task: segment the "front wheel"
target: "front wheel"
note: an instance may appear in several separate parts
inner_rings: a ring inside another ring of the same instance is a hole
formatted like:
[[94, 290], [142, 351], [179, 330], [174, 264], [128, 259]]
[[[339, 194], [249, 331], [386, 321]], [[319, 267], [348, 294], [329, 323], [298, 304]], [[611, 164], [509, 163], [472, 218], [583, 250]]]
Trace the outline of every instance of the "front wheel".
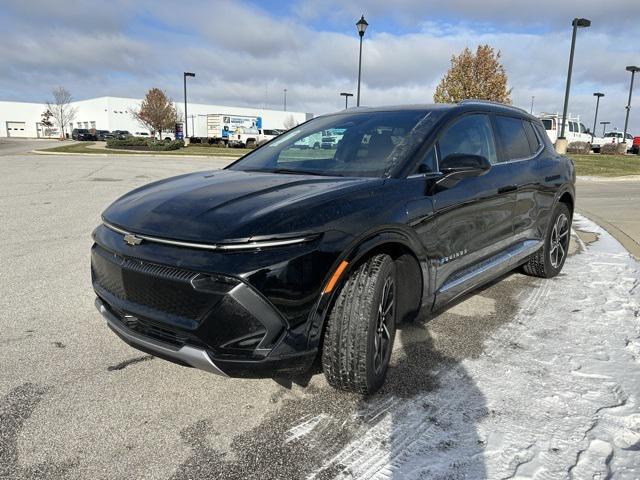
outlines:
[[367, 394], [376, 392], [384, 383], [395, 336], [396, 316], [396, 292], [395, 263], [389, 255], [379, 254], [367, 259], [351, 274], [339, 291], [336, 301], [330, 313], [325, 334], [322, 356], [323, 371], [329, 383], [339, 389]]
[[558, 203], [554, 211], [548, 231], [542, 248], [532, 256], [523, 266], [525, 273], [534, 276], [545, 278], [551, 278], [557, 275], [561, 271], [567, 256], [569, 247], [571, 223], [572, 219], [571, 214], [566, 204], [562, 203]]

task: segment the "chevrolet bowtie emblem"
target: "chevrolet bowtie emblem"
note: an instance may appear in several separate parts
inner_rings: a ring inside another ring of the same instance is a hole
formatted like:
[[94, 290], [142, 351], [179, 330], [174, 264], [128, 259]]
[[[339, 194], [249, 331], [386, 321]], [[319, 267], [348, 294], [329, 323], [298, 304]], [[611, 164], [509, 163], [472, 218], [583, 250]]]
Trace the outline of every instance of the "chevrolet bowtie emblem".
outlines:
[[125, 234], [123, 240], [128, 244], [132, 246], [135, 246], [140, 244], [143, 240], [143, 239], [136, 236], [132, 234]]

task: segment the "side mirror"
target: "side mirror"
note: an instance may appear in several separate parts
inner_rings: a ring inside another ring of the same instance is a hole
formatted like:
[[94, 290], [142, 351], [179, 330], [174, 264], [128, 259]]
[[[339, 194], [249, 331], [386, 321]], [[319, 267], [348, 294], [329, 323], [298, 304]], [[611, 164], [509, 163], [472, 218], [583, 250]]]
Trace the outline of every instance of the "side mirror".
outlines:
[[483, 175], [491, 169], [491, 164], [486, 157], [479, 155], [453, 153], [444, 158], [440, 164], [440, 170], [445, 176], [459, 180], [465, 178]]
[[435, 193], [440, 190], [454, 187], [458, 183], [463, 179], [483, 175], [491, 169], [491, 164], [486, 157], [480, 155], [466, 154], [456, 154], [449, 155], [442, 160], [439, 165], [442, 176], [434, 181], [429, 182], [427, 188], [427, 194], [430, 195]]

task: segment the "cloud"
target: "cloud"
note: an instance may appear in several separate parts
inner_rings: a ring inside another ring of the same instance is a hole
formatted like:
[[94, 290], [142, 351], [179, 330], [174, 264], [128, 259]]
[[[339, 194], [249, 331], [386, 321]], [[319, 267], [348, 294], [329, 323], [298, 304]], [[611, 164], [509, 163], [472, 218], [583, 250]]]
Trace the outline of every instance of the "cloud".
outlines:
[[[430, 103], [436, 85], [448, 67], [451, 55], [485, 42], [499, 49], [513, 89], [514, 103], [528, 109], [533, 95], [535, 110], [556, 111], [562, 108], [570, 40], [570, 20], [575, 14], [593, 19], [593, 27], [578, 32], [570, 110], [585, 119], [592, 118], [594, 107], [593, 91], [604, 91], [600, 116], [622, 129], [630, 75], [623, 68], [637, 60], [640, 2], [621, 0], [614, 9], [590, 0], [555, 2], [546, 0], [514, 6], [505, 0], [451, 0], [446, 2], [398, 0], [392, 4], [376, 0], [364, 3], [307, 0], [268, 9], [270, 4], [235, 1], [186, 0], [177, 8], [174, 2], [120, 0], [108, 8], [95, 2], [75, 0], [60, 9], [31, 0], [9, 2], [0, 22], [5, 34], [0, 50], [3, 74], [0, 78], [0, 99], [41, 100], [48, 97], [53, 86], [63, 83], [78, 99], [106, 95], [140, 97], [152, 86], [163, 88], [178, 101], [182, 98], [182, 71], [196, 71], [196, 78], [189, 83], [190, 99], [198, 102], [280, 108], [283, 88], [288, 88], [288, 108], [318, 114], [342, 108], [344, 100], [338, 92], [356, 90], [358, 46], [354, 23], [362, 12], [371, 23], [363, 42], [363, 104]], [[640, 132], [640, 99], [630, 116], [633, 128]]]

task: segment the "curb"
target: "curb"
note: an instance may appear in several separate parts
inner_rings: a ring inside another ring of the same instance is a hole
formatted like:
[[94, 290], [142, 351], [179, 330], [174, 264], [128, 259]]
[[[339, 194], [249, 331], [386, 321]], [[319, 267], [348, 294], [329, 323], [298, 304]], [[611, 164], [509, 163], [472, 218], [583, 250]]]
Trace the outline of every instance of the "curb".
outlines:
[[634, 257], [638, 260], [640, 260], [640, 245], [637, 241], [620, 229], [599, 216], [580, 208], [576, 208], [576, 211], [588, 218], [606, 230], [610, 234]]
[[199, 155], [195, 154], [193, 155], [183, 154], [179, 155], [171, 154], [154, 154], [141, 151], [134, 153], [88, 153], [66, 152], [54, 152], [39, 150], [33, 150], [28, 153], [40, 155], [58, 155], [81, 156], [98, 156], [102, 157], [113, 156], [149, 156], [159, 158], [198, 158], [222, 160], [235, 161], [241, 157], [212, 156], [214, 155]]

